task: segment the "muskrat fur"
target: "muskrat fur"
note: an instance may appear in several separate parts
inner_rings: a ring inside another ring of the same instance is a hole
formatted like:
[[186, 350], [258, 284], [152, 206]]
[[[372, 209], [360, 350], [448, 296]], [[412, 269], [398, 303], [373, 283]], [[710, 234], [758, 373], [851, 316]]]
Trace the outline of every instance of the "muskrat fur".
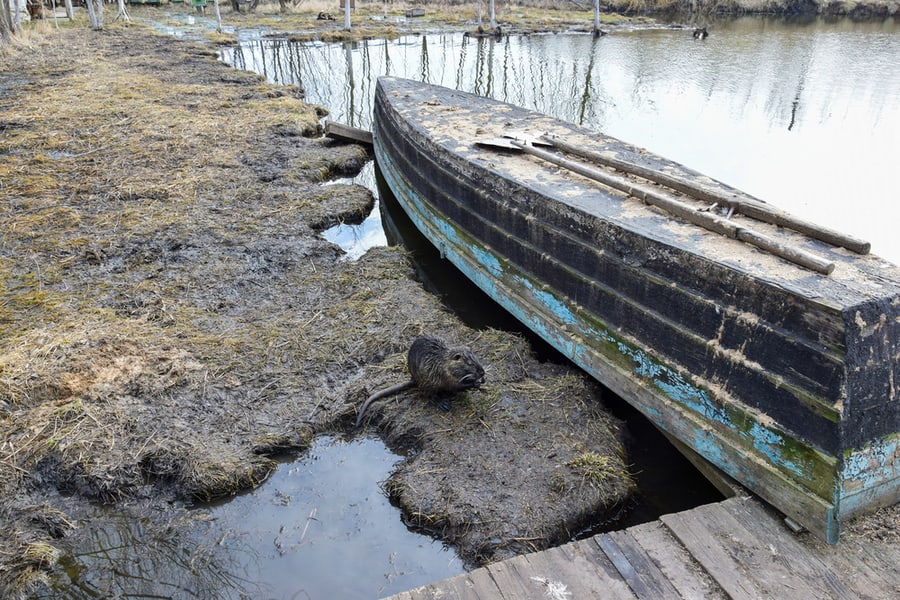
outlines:
[[356, 422], [357, 428], [362, 421], [365, 411], [372, 402], [415, 387], [422, 393], [444, 400], [438, 404], [444, 410], [449, 410], [448, 396], [465, 389], [480, 387], [484, 382], [484, 370], [475, 355], [465, 346], [448, 347], [442, 339], [432, 335], [422, 335], [415, 339], [409, 349], [407, 356], [407, 366], [411, 377], [410, 381], [390, 387], [372, 394], [365, 402], [359, 412]]

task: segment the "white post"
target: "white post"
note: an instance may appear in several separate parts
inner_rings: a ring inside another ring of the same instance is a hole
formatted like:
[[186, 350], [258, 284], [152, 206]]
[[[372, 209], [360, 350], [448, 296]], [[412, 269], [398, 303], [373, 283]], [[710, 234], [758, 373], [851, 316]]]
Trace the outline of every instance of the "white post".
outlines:
[[492, 30], [496, 29], [497, 25], [495, 17], [495, 9], [494, 0], [490, 0], [490, 26]]
[[351, 31], [350, 9], [351, 0], [344, 0], [344, 30]]

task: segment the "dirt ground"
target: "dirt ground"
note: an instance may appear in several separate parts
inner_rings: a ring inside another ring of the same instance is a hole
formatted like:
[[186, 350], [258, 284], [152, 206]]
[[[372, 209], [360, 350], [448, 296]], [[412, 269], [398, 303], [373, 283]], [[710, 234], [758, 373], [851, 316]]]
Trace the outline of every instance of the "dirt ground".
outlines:
[[365, 149], [321, 138], [319, 120], [325, 110], [301, 102], [298, 90], [265, 84], [257, 75], [235, 71], [216, 60], [214, 48], [116, 24], [99, 33], [85, 27], [49, 29], [0, 54], [0, 532], [0, 596], [15, 597], [45, 585], [47, 571], [66, 559], [83, 505], [103, 502], [139, 514], [153, 508], [159, 528], [190, 527], [190, 520], [174, 519], [178, 507], [228, 496], [263, 483], [283, 452], [302, 452], [317, 434], [351, 432], [357, 409], [371, 391], [406, 379], [404, 353], [414, 336], [427, 332], [469, 345], [487, 367], [487, 386], [456, 399], [452, 412], [444, 413], [410, 393], [373, 405], [366, 422], [392, 446], [410, 453], [385, 486], [412, 523], [452, 543], [469, 563], [478, 564], [563, 541], [585, 525], [614, 514], [634, 490], [620, 441], [620, 424], [603, 412], [599, 388], [577, 371], [537, 361], [522, 338], [501, 331], [468, 329], [417, 282], [408, 256], [401, 248], [374, 248], [356, 262], [338, 260], [343, 252], [318, 234], [331, 224], [361, 219], [374, 204], [370, 191], [353, 185], [321, 185], [331, 177], [356, 172], [369, 157]]

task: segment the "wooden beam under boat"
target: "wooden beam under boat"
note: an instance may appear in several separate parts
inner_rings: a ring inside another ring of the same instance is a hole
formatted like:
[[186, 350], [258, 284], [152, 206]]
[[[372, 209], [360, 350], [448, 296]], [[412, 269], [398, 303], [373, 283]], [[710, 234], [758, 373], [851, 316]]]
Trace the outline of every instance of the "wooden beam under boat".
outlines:
[[[394, 78], [380, 78], [376, 93], [373, 135], [376, 158], [385, 180], [418, 229], [460, 270], [523, 323], [651, 419], [660, 428], [828, 542], [837, 542], [842, 518], [900, 501], [900, 359], [900, 269], [874, 255], [861, 255], [783, 227], [731, 212], [724, 215], [731, 227], [755, 230], [779, 244], [818, 256], [834, 266], [829, 275], [816, 272], [719, 232], [701, 228], [686, 219], [687, 213], [669, 212], [567, 168], [561, 169], [527, 153], [478, 147], [476, 141], [501, 137], [510, 130], [546, 133], [588, 150], [700, 185], [723, 197], [742, 196], [738, 191], [681, 165], [599, 133], [500, 102], [436, 86]], [[650, 182], [650, 187], [700, 211], [709, 209], [709, 202]]]
[[331, 121], [326, 121], [325, 126], [325, 136], [331, 138], [349, 142], [360, 143], [371, 147], [373, 144], [373, 138], [372, 133], [366, 130]]

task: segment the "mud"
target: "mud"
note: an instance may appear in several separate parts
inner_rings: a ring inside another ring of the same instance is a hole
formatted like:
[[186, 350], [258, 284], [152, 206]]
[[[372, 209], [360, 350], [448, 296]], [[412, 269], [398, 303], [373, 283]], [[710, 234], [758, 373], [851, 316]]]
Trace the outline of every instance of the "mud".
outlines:
[[486, 386], [459, 396], [449, 414], [404, 394], [377, 404], [366, 417], [371, 429], [409, 456], [386, 485], [411, 524], [450, 542], [473, 565], [562, 542], [583, 526], [614, 517], [634, 489], [620, 441], [621, 425], [603, 411], [600, 390], [574, 369], [538, 362], [522, 339], [506, 332], [469, 330], [417, 281], [403, 249], [375, 248], [355, 262], [339, 260], [342, 251], [318, 235], [328, 225], [361, 219], [372, 207], [373, 196], [361, 186], [323, 185], [324, 180], [357, 171], [369, 157], [363, 148], [321, 138], [319, 120], [326, 110], [303, 103], [294, 89], [276, 87], [219, 63], [210, 47], [152, 33], [141, 27], [111, 25], [101, 33], [82, 28], [50, 30], [0, 54], [0, 483], [0, 595], [13, 598], [45, 586], [48, 570], [64, 568], [87, 503], [106, 503], [159, 531], [160, 540], [187, 537], [194, 522], [182, 509], [260, 485], [273, 470], [276, 454], [303, 452], [318, 434], [350, 432], [358, 408], [370, 392], [406, 379], [404, 355], [414, 336], [428, 332], [471, 347], [488, 368]]

